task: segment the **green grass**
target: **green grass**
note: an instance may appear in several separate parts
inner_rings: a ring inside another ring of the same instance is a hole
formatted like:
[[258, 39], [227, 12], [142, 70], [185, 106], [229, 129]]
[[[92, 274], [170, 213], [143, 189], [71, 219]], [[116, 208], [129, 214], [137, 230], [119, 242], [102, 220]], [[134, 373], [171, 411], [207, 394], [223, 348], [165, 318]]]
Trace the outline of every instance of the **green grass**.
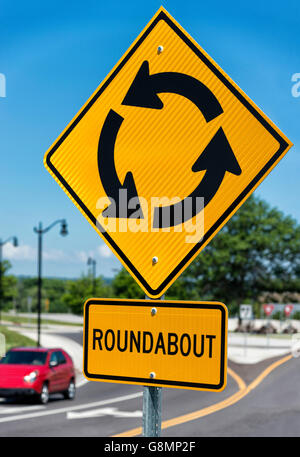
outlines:
[[36, 347], [36, 341], [33, 340], [17, 332], [13, 331], [2, 325], [0, 325], [0, 332], [5, 338], [5, 349], [6, 353], [10, 348], [17, 346], [27, 346], [25, 347], [32, 346]]

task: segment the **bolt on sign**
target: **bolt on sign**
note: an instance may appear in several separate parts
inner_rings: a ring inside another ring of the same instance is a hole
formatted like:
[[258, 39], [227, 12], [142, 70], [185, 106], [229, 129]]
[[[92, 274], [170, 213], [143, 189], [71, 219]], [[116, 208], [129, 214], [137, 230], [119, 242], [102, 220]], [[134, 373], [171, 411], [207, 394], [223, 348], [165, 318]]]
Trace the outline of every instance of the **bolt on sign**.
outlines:
[[151, 21], [47, 152], [44, 161], [46, 167], [94, 228], [116, 255], [150, 298], [159, 298], [216, 234], [275, 166], [292, 145], [285, 136], [213, 60], [164, 9], [160, 8]]
[[84, 364], [83, 371], [86, 378], [92, 381], [102, 381], [151, 386], [168, 387], [216, 391], [222, 391], [226, 385], [227, 361], [227, 308], [222, 303], [210, 302], [158, 301], [144, 300], [90, 299], [85, 303], [84, 314]]

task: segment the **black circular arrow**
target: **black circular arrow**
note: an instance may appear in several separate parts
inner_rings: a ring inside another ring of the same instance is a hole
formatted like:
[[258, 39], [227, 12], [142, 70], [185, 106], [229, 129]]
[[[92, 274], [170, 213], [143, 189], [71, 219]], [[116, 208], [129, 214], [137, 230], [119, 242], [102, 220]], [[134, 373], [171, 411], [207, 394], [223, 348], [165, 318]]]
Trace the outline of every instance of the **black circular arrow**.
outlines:
[[221, 106], [214, 94], [202, 83], [198, 80], [188, 75], [174, 72], [167, 72], [149, 75], [149, 65], [148, 61], [144, 61], [141, 66], [128, 91], [122, 103], [124, 105], [156, 109], [163, 109], [163, 103], [157, 95], [159, 93], [174, 93], [183, 96], [193, 102], [199, 109], [207, 122], [219, 116], [223, 111]]
[[[102, 128], [98, 146], [98, 168], [101, 181], [104, 189], [112, 204], [107, 207], [102, 213], [103, 217], [128, 218], [134, 215], [135, 218], [142, 219], [143, 215], [140, 205], [133, 176], [129, 170], [122, 185], [119, 179], [115, 167], [114, 152], [115, 144], [118, 132], [124, 119], [117, 113], [113, 110], [110, 110], [106, 118]], [[130, 201], [135, 203], [135, 208], [130, 208]]]
[[[222, 128], [220, 128], [194, 164], [192, 168], [192, 172], [198, 172], [202, 170], [207, 170], [200, 183], [190, 195], [181, 201], [173, 205], [154, 208], [154, 217], [153, 228], [161, 228], [170, 227], [182, 223], [198, 214], [201, 209], [209, 203], [216, 193], [220, 186], [227, 171], [236, 175], [241, 175], [241, 169], [235, 157]], [[197, 197], [201, 197], [204, 199], [203, 203], [197, 200]]]
[[[204, 177], [196, 188], [188, 197], [173, 205], [155, 208], [153, 227], [158, 228], [170, 227], [184, 222], [192, 218], [202, 209], [203, 205], [199, 205], [196, 197], [204, 197], [204, 207], [209, 203], [218, 190], [224, 178], [226, 171], [237, 175], [241, 175], [241, 170], [224, 132], [222, 128], [220, 128], [192, 167], [193, 172], [206, 170]], [[224, 112], [215, 95], [202, 83], [193, 77], [184, 74], [173, 72], [167, 72], [149, 75], [149, 62], [144, 61], [134, 79], [122, 103], [124, 105], [154, 109], [163, 109], [163, 104], [157, 93], [175, 93], [187, 98], [197, 106], [208, 123]], [[116, 204], [110, 206], [103, 211], [103, 217], [127, 217], [143, 218], [143, 217], [133, 176], [131, 172], [127, 172], [123, 185], [119, 180], [115, 167], [114, 150], [117, 135], [124, 119], [114, 111], [110, 110], [103, 125], [98, 146], [98, 165], [101, 182], [107, 195]], [[130, 209], [129, 202], [133, 197], [136, 204], [134, 209]]]

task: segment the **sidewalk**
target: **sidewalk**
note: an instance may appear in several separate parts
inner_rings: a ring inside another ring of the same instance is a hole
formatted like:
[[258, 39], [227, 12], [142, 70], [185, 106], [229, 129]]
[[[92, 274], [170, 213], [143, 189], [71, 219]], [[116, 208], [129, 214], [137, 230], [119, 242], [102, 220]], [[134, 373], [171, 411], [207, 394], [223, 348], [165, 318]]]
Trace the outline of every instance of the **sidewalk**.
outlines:
[[[48, 320], [61, 322], [77, 324], [83, 324], [83, 317], [69, 313], [41, 313], [41, 319], [44, 320]], [[22, 317], [28, 317], [28, 318], [32, 317], [36, 318], [36, 313], [18, 313], [17, 316]], [[12, 312], [11, 315], [13, 315]]]
[[242, 364], [254, 364], [266, 359], [290, 353], [292, 348], [292, 336], [280, 337], [274, 337], [271, 335], [261, 336], [249, 334], [233, 333], [228, 333], [228, 358], [234, 362]]

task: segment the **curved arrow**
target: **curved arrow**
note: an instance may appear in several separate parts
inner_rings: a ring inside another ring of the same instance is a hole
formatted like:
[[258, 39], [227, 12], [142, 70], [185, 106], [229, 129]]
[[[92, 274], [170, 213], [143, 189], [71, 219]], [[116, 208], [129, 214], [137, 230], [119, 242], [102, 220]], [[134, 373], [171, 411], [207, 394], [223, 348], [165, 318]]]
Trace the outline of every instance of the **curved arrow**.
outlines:
[[154, 208], [154, 217], [153, 228], [161, 228], [170, 227], [184, 222], [192, 218], [202, 209], [197, 204], [196, 197], [204, 197], [204, 207], [209, 203], [219, 188], [224, 178], [226, 171], [236, 175], [240, 175], [242, 171], [238, 163], [222, 128], [220, 128], [194, 164], [192, 168], [192, 172], [197, 172], [202, 170], [206, 170], [204, 177], [196, 188], [188, 197], [173, 205]]
[[220, 115], [223, 111], [222, 107], [213, 93], [202, 83], [198, 80], [188, 75], [175, 72], [166, 72], [149, 75], [149, 65], [148, 61], [144, 61], [141, 66], [132, 83], [122, 103], [124, 105], [156, 109], [162, 109], [164, 105], [157, 95], [159, 93], [174, 93], [186, 97], [196, 105], [202, 113], [206, 121], [208, 122]]
[[[204, 197], [204, 205], [208, 204], [218, 190], [227, 171], [237, 174], [242, 172], [236, 160], [232, 150], [222, 129], [219, 129], [215, 136], [192, 167], [192, 171], [196, 172], [202, 169], [207, 171], [201, 182], [197, 187], [188, 197], [173, 205], [164, 207], [158, 207], [154, 209], [154, 228], [171, 227], [194, 217], [200, 210], [196, 197]], [[164, 72], [150, 75], [148, 61], [144, 61], [136, 75], [122, 103], [125, 105], [156, 109], [162, 109], [164, 105], [157, 94], [171, 92], [186, 97], [196, 105], [208, 123], [223, 113], [223, 109], [214, 94], [200, 81], [188, 75], [175, 72]], [[190, 211], [184, 211], [185, 207]]]
[[[190, 219], [196, 215], [200, 210], [197, 206], [197, 197], [204, 197], [204, 207], [209, 203], [219, 188], [227, 171], [237, 175], [241, 174], [241, 170], [222, 128], [220, 128], [193, 166], [192, 171], [206, 170], [205, 176], [195, 190], [186, 198], [177, 204], [166, 207], [157, 207], [154, 211], [154, 228], [160, 228], [173, 226]], [[172, 72], [161, 73], [149, 75], [149, 62], [144, 61], [133, 81], [122, 103], [125, 105], [156, 109], [163, 109], [163, 104], [157, 95], [158, 93], [171, 92], [184, 96], [193, 102], [199, 109], [207, 122], [219, 116], [223, 111], [221, 106], [214, 94], [202, 83], [196, 79], [188, 75]], [[119, 181], [115, 168], [114, 155], [114, 150], [117, 134], [124, 119], [112, 110], [110, 110], [103, 126], [100, 137], [98, 149], [98, 165], [100, 177], [105, 191], [109, 197], [114, 200], [116, 207], [110, 206], [103, 211], [103, 217], [129, 217], [134, 214], [135, 218], [143, 218], [139, 200], [136, 208], [132, 210], [128, 209], [129, 200], [138, 197], [132, 172], [127, 172], [123, 185]], [[124, 191], [126, 196], [121, 203], [120, 191]], [[184, 207], [189, 207], [190, 212], [184, 211]], [[192, 207], [188, 206], [192, 200]], [[179, 221], [177, 215], [181, 214]]]
[[[110, 110], [106, 118], [101, 131], [98, 147], [98, 168], [101, 181], [104, 189], [112, 204], [107, 207], [102, 213], [103, 217], [128, 218], [133, 216], [138, 219], [143, 217], [134, 180], [132, 173], [128, 171], [122, 185], [119, 179], [115, 167], [114, 152], [115, 144], [118, 132], [123, 122], [124, 118], [114, 111]], [[135, 208], [129, 208], [129, 201], [135, 197]]]

